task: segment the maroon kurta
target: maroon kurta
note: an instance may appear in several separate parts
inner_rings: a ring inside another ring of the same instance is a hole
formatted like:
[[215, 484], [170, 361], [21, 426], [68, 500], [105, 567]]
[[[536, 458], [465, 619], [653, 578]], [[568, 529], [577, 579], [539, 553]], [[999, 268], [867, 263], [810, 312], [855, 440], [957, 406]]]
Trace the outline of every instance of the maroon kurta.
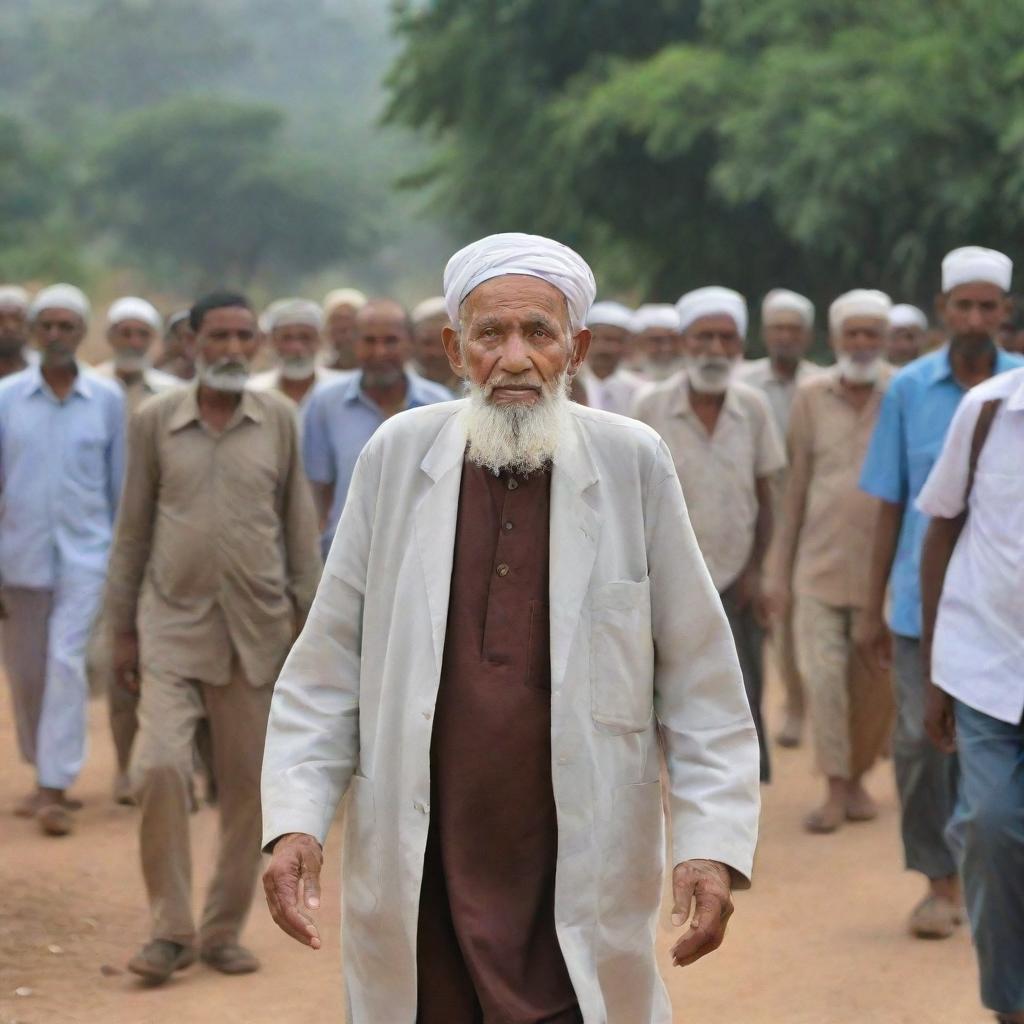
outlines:
[[497, 477], [467, 461], [462, 476], [444, 657], [431, 745], [431, 818], [419, 914], [418, 943], [419, 1001], [418, 1024], [576, 1024], [582, 1020], [553, 925], [557, 828], [551, 776], [548, 566], [550, 473]]

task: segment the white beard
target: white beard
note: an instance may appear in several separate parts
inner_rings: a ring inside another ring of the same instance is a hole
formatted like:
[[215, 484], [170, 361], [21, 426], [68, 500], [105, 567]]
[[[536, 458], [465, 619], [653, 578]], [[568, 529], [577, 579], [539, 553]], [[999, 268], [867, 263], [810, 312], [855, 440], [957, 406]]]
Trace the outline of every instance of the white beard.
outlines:
[[469, 401], [461, 414], [469, 441], [468, 455], [472, 462], [495, 473], [505, 470], [520, 474], [536, 472], [553, 460], [558, 443], [568, 428], [570, 400], [568, 393], [568, 375], [563, 373], [556, 381], [542, 390], [540, 399], [530, 406], [520, 404], [494, 405], [489, 398], [492, 385], [482, 387], [468, 383]]
[[147, 354], [127, 349], [115, 351], [113, 359], [115, 368], [125, 374], [136, 374], [141, 373], [148, 368], [150, 364]]
[[286, 380], [295, 381], [307, 380], [314, 375], [317, 364], [317, 359], [315, 355], [306, 357], [294, 357], [281, 360], [279, 369], [281, 377]]
[[200, 357], [196, 358], [196, 371], [201, 383], [214, 390], [235, 393], [244, 391], [250, 375], [250, 370], [247, 362], [234, 360], [229, 358], [222, 359], [212, 364], [208, 364]]
[[881, 372], [883, 361], [882, 357], [878, 355], [867, 361], [858, 361], [845, 352], [838, 356], [837, 363], [841, 377], [849, 383], [855, 385], [863, 385], [876, 383]]
[[697, 392], [716, 395], [724, 393], [727, 389], [732, 376], [734, 365], [734, 361], [715, 357], [688, 357], [686, 361], [686, 371], [689, 382]]

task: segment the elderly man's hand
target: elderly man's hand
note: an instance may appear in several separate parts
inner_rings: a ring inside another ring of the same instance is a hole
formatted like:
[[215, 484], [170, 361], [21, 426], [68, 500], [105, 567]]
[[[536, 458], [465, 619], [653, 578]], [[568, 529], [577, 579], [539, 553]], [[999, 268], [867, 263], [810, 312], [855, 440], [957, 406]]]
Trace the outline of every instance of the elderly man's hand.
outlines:
[[310, 910], [318, 909], [320, 904], [319, 878], [323, 860], [322, 847], [313, 836], [302, 833], [288, 833], [281, 837], [274, 846], [271, 861], [262, 878], [268, 905], [274, 921], [286, 934], [315, 950], [321, 947], [320, 935], [313, 919], [301, 909], [303, 905]]
[[734, 909], [731, 896], [731, 880], [728, 868], [719, 862], [707, 860], [689, 860], [676, 865], [673, 871], [673, 888], [674, 904], [672, 912], [672, 924], [680, 927], [689, 919], [689, 928], [672, 949], [674, 966], [686, 966], [717, 949], [724, 939], [726, 928]]

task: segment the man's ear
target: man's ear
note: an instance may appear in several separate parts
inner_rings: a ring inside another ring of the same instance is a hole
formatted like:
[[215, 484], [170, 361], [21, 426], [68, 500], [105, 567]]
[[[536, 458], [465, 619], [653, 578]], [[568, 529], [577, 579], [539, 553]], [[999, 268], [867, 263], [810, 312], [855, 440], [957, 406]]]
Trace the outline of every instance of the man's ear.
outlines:
[[571, 375], [577, 373], [585, 360], [591, 341], [592, 335], [589, 329], [584, 327], [573, 336], [572, 343], [572, 350], [568, 368]]
[[467, 377], [467, 371], [463, 361], [461, 347], [458, 332], [449, 325], [442, 328], [442, 343], [450, 365], [454, 373], [463, 378]]

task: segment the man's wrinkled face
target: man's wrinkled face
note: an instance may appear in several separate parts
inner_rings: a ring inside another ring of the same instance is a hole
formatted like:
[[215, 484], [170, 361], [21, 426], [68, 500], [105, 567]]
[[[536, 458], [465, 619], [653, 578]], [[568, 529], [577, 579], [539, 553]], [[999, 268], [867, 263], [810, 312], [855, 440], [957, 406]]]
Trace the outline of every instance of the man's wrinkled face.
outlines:
[[0, 307], [0, 356], [7, 357], [17, 356], [23, 349], [28, 339], [28, 329], [26, 313], [22, 308], [12, 306]]
[[355, 307], [346, 303], [337, 306], [330, 312], [325, 325], [325, 333], [331, 347], [339, 356], [353, 358], [357, 332], [356, 324], [358, 311]]
[[766, 350], [771, 357], [784, 364], [796, 366], [806, 354], [812, 340], [811, 331], [802, 316], [794, 310], [779, 310], [768, 315], [763, 324], [762, 333]]
[[996, 285], [982, 282], [960, 284], [939, 298], [939, 308], [942, 319], [952, 340], [978, 343], [993, 340], [998, 336], [1000, 327], [1011, 310], [1010, 298]]
[[110, 327], [106, 335], [114, 354], [114, 362], [118, 369], [127, 372], [140, 372], [148, 361], [148, 352], [157, 334], [152, 326], [141, 320], [124, 320]]
[[892, 328], [888, 332], [886, 346], [886, 357], [888, 362], [895, 366], [903, 366], [917, 358], [924, 350], [926, 338], [926, 333], [922, 328], [913, 326]]
[[726, 390], [736, 363], [742, 356], [743, 340], [732, 317], [725, 314], [700, 317], [684, 333], [684, 344], [687, 374], [691, 388], [701, 393], [720, 394]]
[[442, 335], [444, 329], [449, 323], [446, 316], [438, 316], [419, 322], [413, 329], [413, 347], [415, 358], [425, 377], [439, 383], [444, 383], [450, 379], [453, 371], [444, 347]]
[[214, 389], [234, 392], [243, 390], [260, 344], [256, 318], [253, 312], [245, 307], [227, 306], [207, 311], [196, 333], [196, 353], [197, 371], [202, 383]]
[[674, 368], [684, 352], [683, 334], [661, 327], [649, 327], [640, 333], [637, 339], [639, 347], [646, 361], [654, 368], [666, 367]]
[[594, 324], [591, 328], [591, 340], [588, 355], [588, 364], [599, 377], [605, 377], [613, 374], [627, 354], [631, 334], [625, 328], [602, 324]]
[[451, 365], [474, 386], [483, 390], [486, 401], [497, 406], [534, 406], [569, 374], [575, 374], [586, 356], [591, 335], [585, 327], [573, 333], [564, 296], [556, 287], [540, 279], [523, 275], [507, 275], [489, 280], [478, 286], [464, 301], [460, 310], [461, 334], [448, 326], [442, 335]]
[[278, 359], [282, 374], [286, 379], [305, 380], [315, 374], [317, 354], [321, 341], [320, 331], [312, 324], [282, 324], [271, 331], [271, 345]]
[[76, 311], [55, 308], [42, 310], [34, 320], [31, 331], [32, 340], [40, 352], [43, 365], [55, 368], [71, 366], [75, 360], [75, 354], [86, 333], [86, 324]]
[[832, 333], [832, 342], [841, 374], [850, 384], [867, 384], [876, 381], [881, 370], [888, 331], [888, 321], [882, 318], [867, 316], [851, 316], [844, 319], [838, 330]]
[[384, 389], [397, 386], [404, 379], [405, 365], [411, 355], [411, 333], [406, 313], [399, 303], [388, 300], [372, 300], [359, 311], [356, 318], [356, 338], [354, 352], [357, 365], [362, 371], [362, 385], [372, 389]]

